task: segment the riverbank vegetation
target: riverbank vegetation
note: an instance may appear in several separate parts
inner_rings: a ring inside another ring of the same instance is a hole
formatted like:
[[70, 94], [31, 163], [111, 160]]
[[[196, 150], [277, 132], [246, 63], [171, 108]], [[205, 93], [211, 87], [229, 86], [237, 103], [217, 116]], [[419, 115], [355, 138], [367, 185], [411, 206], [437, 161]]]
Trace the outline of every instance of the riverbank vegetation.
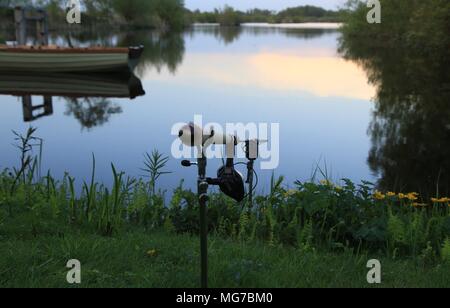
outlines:
[[[333, 259], [332, 255], [354, 256], [354, 261], [372, 255], [390, 260], [408, 260], [408, 266], [414, 267], [413, 263], [422, 270], [440, 271], [450, 260], [450, 199], [442, 196], [427, 200], [416, 193], [380, 192], [370, 183], [364, 182], [357, 185], [348, 180], [343, 180], [341, 185], [336, 185], [325, 179], [321, 181], [297, 182], [294, 189], [286, 189], [282, 178], [273, 178], [269, 194], [256, 197], [253, 204], [235, 202], [221, 194], [211, 194], [208, 210], [208, 225], [210, 233], [216, 236], [218, 242], [229, 241], [229, 245], [236, 248], [245, 243], [271, 251], [276, 247], [281, 250], [288, 249], [283, 254], [298, 254], [298, 260], [323, 254]], [[42, 140], [35, 136], [36, 129], [31, 129], [24, 135], [16, 134], [16, 141], [20, 156], [18, 167], [3, 171], [0, 175], [0, 244], [10, 253], [2, 254], [0, 271], [7, 272], [19, 261], [11, 255], [20, 247], [19, 255], [31, 249], [30, 254], [37, 254], [42, 264], [57, 264], [56, 260], [73, 255], [59, 249], [60, 245], [73, 245], [70, 239], [83, 244], [86, 251], [76, 250], [86, 258], [96, 242], [104, 243], [106, 237], [122, 242], [137, 230], [150, 239], [152, 234], [163, 233], [162, 237], [172, 237], [174, 251], [180, 248], [175, 242], [177, 238], [196, 235], [199, 231], [198, 206], [196, 193], [183, 188], [183, 182], [174, 190], [169, 202], [165, 196], [166, 192], [157, 188], [158, 177], [164, 176], [167, 158], [156, 151], [145, 157], [144, 171], [150, 180], [130, 178], [111, 165], [112, 188], [95, 181], [96, 160], [93, 156], [92, 176], [89, 181], [79, 183], [67, 173], [61, 181], [53, 178], [50, 173], [41, 176], [41, 164]], [[33, 239], [33, 243], [47, 242], [48, 248], [45, 253], [37, 246], [31, 247], [28, 239]], [[152, 248], [143, 246], [145, 241], [136, 244], [136, 256], [143, 253], [143, 249]], [[258, 260], [248, 259], [258, 273]], [[53, 259], [45, 260], [52, 251], [56, 254]], [[116, 251], [118, 246], [111, 245], [109, 253]], [[171, 254], [166, 246], [162, 255]], [[191, 247], [186, 256], [194, 253]], [[282, 281], [280, 285], [289, 285], [287, 281]], [[336, 263], [344, 261], [337, 256]], [[246, 285], [253, 286], [248, 280]], [[11, 283], [8, 279], [2, 283]], [[139, 274], [131, 272], [131, 276]]]
[[[353, 38], [365, 38], [374, 42], [382, 43], [385, 46], [393, 46], [399, 43], [406, 44], [415, 50], [424, 48], [447, 47], [450, 40], [448, 35], [450, 12], [450, 3], [445, 0], [415, 1], [401, 0], [396, 1], [380, 0], [382, 9], [382, 22], [379, 24], [371, 24], [367, 23], [366, 16], [368, 11], [366, 1], [356, 0], [348, 1], [345, 17], [345, 24], [343, 28], [344, 40], [349, 41]], [[424, 53], [429, 50], [423, 50]]]

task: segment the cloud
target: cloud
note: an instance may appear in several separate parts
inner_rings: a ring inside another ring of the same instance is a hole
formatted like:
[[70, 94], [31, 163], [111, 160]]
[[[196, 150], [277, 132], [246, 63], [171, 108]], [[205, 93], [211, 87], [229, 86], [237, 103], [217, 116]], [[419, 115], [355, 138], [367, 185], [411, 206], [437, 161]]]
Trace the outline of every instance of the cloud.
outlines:
[[368, 84], [364, 71], [354, 63], [323, 52], [317, 51], [316, 55], [308, 54], [304, 55], [292, 54], [290, 52], [280, 53], [265, 52], [253, 54], [240, 55], [216, 53], [212, 54], [204, 54], [200, 53], [192, 54], [187, 57], [175, 76], [165, 73], [161, 75], [153, 74], [148, 74], [145, 79], [162, 80], [168, 80], [194, 86], [220, 85], [242, 87], [257, 89], [277, 91], [293, 91], [306, 93], [321, 97], [340, 97], [369, 100], [375, 96], [375, 88]]

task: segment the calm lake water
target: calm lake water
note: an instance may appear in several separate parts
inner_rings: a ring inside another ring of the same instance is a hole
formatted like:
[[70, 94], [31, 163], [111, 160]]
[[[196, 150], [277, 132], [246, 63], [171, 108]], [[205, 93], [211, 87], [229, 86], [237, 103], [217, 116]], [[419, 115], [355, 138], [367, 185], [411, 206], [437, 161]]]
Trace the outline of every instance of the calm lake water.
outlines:
[[[91, 153], [95, 154], [97, 165], [96, 180], [111, 184], [110, 162], [131, 176], [140, 176], [144, 153], [156, 149], [169, 155], [175, 138], [170, 132], [175, 123], [193, 121], [196, 114], [203, 115], [204, 122], [216, 122], [224, 125], [228, 122], [280, 123], [280, 165], [273, 173], [286, 176], [286, 183], [292, 185], [295, 180], [309, 180], [316, 165], [326, 169], [333, 179], [348, 178], [358, 182], [362, 180], [376, 181], [376, 177], [368, 166], [368, 157], [371, 147], [371, 137], [368, 132], [374, 106], [372, 100], [376, 93], [374, 86], [370, 85], [365, 71], [354, 62], [345, 60], [338, 53], [339, 32], [335, 29], [300, 28], [281, 26], [248, 25], [239, 29], [232, 28], [224, 29], [214, 26], [196, 26], [182, 34], [164, 34], [153, 32], [106, 34], [76, 34], [71, 37], [72, 44], [81, 46], [98, 45], [124, 46], [143, 43], [146, 49], [141, 62], [135, 73], [140, 78], [146, 94], [132, 100], [127, 98], [77, 98], [53, 97], [47, 112], [51, 114], [35, 119], [24, 113], [22, 96], [0, 95], [0, 169], [18, 165], [18, 151], [13, 146], [13, 130], [24, 133], [30, 125], [38, 128], [37, 135], [45, 140], [43, 154], [43, 170], [50, 169], [54, 176], [61, 178], [65, 171], [76, 177], [78, 184], [89, 178], [91, 170]], [[182, 169], [179, 160], [171, 159], [166, 169], [173, 173], [162, 178], [158, 187], [171, 190], [184, 178], [187, 186], [194, 187], [196, 169]], [[259, 191], [266, 191], [273, 171], [257, 171], [260, 179]], [[211, 161], [207, 172], [213, 176], [221, 161]], [[127, 93], [128, 80], [114, 81]], [[54, 37], [53, 42], [67, 45], [67, 37]], [[43, 98], [34, 96], [32, 104], [42, 104]]]

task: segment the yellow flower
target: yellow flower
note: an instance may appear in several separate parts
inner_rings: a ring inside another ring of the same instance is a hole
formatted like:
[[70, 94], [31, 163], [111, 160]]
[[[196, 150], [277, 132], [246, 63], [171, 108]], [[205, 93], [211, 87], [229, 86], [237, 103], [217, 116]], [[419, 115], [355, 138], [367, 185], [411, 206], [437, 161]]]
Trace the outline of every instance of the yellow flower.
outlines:
[[373, 197], [377, 200], [384, 200], [386, 197], [387, 196], [382, 193], [378, 191], [374, 191], [376, 192], [373, 195]]
[[154, 257], [158, 255], [158, 251], [156, 249], [152, 249], [148, 251], [147, 252], [147, 256], [152, 257]]
[[431, 198], [431, 201], [434, 203], [446, 203], [450, 202], [450, 198]]
[[386, 195], [389, 197], [393, 197], [397, 195], [396, 193], [392, 192], [388, 192]]
[[417, 201], [418, 199], [418, 195], [420, 194], [416, 193], [412, 192], [414, 193], [410, 193], [406, 195], [406, 198], [410, 200], [411, 201]]
[[407, 197], [407, 195], [402, 193], [399, 193], [398, 196], [399, 199], [406, 199]]

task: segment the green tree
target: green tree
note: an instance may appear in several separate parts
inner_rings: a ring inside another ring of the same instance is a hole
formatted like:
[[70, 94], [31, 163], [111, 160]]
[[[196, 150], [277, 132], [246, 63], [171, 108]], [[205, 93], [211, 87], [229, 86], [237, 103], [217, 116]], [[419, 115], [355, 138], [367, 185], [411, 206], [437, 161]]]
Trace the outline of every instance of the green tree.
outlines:
[[231, 7], [230, 6], [226, 6], [221, 10], [219, 11], [218, 22], [223, 26], [239, 26], [241, 23], [241, 19], [239, 13]]
[[163, 22], [163, 26], [174, 30], [178, 30], [182, 29], [185, 24], [185, 19], [184, 0], [159, 0], [156, 2], [155, 9], [159, 18]]
[[155, 5], [155, 1], [151, 0], [112, 0], [112, 6], [115, 12], [123, 19], [126, 24], [131, 25], [137, 26], [150, 25], [152, 24], [152, 19], [155, 14], [154, 9]]

